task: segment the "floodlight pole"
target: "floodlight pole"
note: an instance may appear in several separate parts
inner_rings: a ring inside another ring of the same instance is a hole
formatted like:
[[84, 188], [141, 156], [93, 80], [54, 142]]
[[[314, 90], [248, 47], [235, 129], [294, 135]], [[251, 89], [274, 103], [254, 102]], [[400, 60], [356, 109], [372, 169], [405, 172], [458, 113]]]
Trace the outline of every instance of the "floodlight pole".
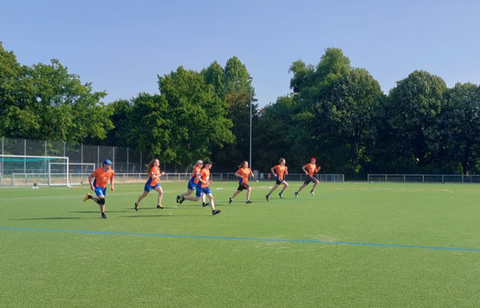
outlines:
[[252, 94], [251, 83], [253, 79], [254, 78], [250, 77], [248, 78], [249, 86], [249, 98], [250, 102], [249, 121], [249, 167], [252, 168], [252, 99], [253, 101]]

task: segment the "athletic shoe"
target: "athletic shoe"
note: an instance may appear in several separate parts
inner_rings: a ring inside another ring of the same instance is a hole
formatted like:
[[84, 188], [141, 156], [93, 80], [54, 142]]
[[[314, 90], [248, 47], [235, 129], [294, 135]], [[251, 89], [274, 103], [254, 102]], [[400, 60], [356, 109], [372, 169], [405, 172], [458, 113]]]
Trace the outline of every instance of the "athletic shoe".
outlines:
[[179, 203], [181, 198], [180, 195], [177, 195], [176, 199], [176, 203]]
[[229, 204], [230, 204], [234, 201], [233, 200], [230, 196], [229, 200]]
[[295, 192], [295, 198], [298, 199], [298, 192]]
[[279, 196], [282, 200], [283, 199], [282, 195], [282, 191], [281, 193], [280, 191]]
[[138, 203], [135, 203], [135, 209], [137, 212], [139, 207]]
[[87, 193], [83, 200], [83, 202], [85, 202], [92, 197], [91, 196], [89, 193]]
[[269, 201], [269, 195], [266, 195], [266, 201]]
[[220, 210], [213, 210], [212, 213], [212, 215], [215, 215], [220, 213], [222, 211]]
[[159, 209], [163, 209], [165, 208], [161, 205], [157, 205], [157, 208]]
[[313, 190], [311, 190], [310, 192], [314, 197], [315, 195], [315, 194]]
[[186, 197], [182, 196], [179, 202], [181, 204], [184, 202], [185, 198]]
[[107, 219], [107, 215], [106, 217], [105, 213], [102, 213], [102, 217], [100, 218], [105, 219]]
[[252, 201], [248, 200], [247, 199], [246, 204], [249, 204], [254, 203]]
[[202, 203], [202, 207], [205, 207], [210, 205], [208, 201], [207, 203]]

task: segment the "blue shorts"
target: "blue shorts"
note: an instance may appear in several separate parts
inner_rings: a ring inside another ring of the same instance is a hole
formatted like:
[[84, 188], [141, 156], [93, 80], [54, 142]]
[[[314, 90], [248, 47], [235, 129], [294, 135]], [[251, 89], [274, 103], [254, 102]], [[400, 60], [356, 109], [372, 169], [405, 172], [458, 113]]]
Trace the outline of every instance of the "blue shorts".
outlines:
[[101, 188], [103, 187], [96, 186], [94, 191], [95, 191], [96, 196], [98, 197], [102, 196], [106, 197], [106, 188]]
[[152, 190], [156, 188], [156, 187], [160, 187], [160, 184], [157, 183], [157, 184], [153, 186], [152, 185], [148, 185], [150, 184], [147, 182], [144, 187], [144, 191], [148, 193]]
[[197, 185], [196, 192], [196, 197], [201, 197], [201, 194], [204, 193], [207, 195], [212, 193], [211, 192], [211, 191], [209, 187], [201, 188], [200, 184], [198, 187]]
[[192, 181], [190, 180], [188, 183], [188, 190], [195, 190], [198, 184], [196, 184]]

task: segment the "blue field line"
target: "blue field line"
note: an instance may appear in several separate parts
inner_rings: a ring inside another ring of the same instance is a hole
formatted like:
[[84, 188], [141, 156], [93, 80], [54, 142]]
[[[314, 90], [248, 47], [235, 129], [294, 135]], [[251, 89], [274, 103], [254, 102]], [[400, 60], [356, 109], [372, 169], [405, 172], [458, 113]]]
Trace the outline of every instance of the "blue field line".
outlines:
[[30, 231], [45, 232], [75, 233], [84, 234], [118, 235], [131, 236], [167, 237], [174, 238], [212, 239], [227, 240], [254, 241], [277, 242], [302, 243], [325, 244], [346, 245], [369, 246], [385, 247], [406, 248], [424, 249], [443, 250], [463, 251], [480, 252], [480, 249], [466, 248], [439, 247], [425, 246], [390, 244], [364, 243], [350, 242], [323, 241], [307, 240], [276, 239], [246, 238], [225, 237], [215, 236], [205, 236], [183, 235], [155, 234], [126, 233], [118, 232], [89, 231], [79, 230], [66, 230], [44, 229], [21, 228], [9, 227], [0, 227], [0, 230]]

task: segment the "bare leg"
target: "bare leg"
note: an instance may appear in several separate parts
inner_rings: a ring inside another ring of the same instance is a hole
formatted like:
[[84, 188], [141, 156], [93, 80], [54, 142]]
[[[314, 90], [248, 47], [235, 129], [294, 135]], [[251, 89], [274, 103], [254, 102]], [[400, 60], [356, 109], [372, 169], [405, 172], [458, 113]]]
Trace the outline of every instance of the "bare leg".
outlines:
[[137, 202], [137, 204], [140, 204], [141, 200], [143, 200], [143, 198], [145, 198], [148, 194], [149, 193], [145, 191], [142, 193], [143, 194], [139, 196]]
[[249, 187], [247, 191], [246, 200], [249, 201], [251, 193], [251, 187]]
[[156, 191], [159, 193], [158, 198], [158, 202], [157, 204], [161, 206], [162, 204], [163, 193], [163, 189], [159, 186], [155, 188], [155, 192]]

